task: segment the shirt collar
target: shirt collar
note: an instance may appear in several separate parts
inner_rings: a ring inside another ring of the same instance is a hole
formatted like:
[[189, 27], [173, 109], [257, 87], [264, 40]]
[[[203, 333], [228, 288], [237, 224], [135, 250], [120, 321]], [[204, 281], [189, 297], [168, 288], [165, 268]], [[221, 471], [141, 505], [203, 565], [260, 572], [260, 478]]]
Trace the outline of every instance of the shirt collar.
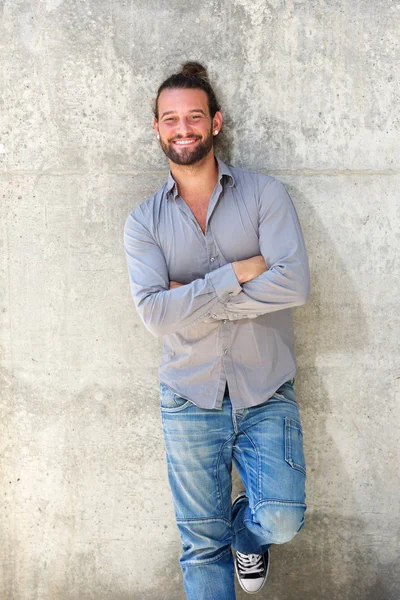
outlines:
[[[220, 159], [217, 156], [216, 158], [218, 166], [218, 180], [220, 183], [224, 175], [230, 180], [230, 188], [234, 186], [236, 182], [232, 173], [228, 166]], [[167, 178], [166, 186], [167, 198], [173, 195], [175, 199], [178, 194], [176, 183], [172, 175], [171, 171], [169, 171], [168, 180]]]

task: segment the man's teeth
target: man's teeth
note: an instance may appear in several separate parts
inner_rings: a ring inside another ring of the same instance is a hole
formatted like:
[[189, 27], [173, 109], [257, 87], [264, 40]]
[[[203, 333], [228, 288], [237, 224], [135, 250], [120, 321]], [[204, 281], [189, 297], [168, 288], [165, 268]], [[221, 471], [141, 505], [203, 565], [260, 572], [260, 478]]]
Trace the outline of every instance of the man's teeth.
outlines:
[[191, 140], [179, 140], [175, 141], [175, 144], [181, 145], [185, 145], [193, 143], [197, 140], [193, 139], [189, 139]]

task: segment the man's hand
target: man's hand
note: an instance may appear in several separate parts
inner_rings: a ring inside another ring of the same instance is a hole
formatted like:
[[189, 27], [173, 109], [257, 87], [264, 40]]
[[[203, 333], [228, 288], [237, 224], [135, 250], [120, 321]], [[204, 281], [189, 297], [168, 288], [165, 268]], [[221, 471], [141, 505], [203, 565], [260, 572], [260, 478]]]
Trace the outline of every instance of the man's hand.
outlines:
[[170, 281], [169, 284], [169, 290], [173, 289], [174, 288], [181, 287], [179, 286], [185, 285], [175, 281]]
[[233, 262], [232, 265], [239, 283], [244, 283], [259, 276], [268, 269], [268, 267], [262, 255], [258, 255], [244, 260]]

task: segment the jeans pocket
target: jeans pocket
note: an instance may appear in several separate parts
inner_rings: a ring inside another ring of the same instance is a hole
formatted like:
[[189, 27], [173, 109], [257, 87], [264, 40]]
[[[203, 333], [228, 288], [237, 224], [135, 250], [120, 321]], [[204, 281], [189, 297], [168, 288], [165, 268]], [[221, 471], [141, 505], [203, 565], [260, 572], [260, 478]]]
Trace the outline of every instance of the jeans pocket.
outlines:
[[303, 432], [301, 423], [292, 417], [285, 417], [285, 460], [291, 467], [300, 471], [306, 475], [306, 466], [303, 445]]
[[185, 399], [174, 392], [168, 386], [163, 383], [160, 383], [160, 407], [162, 411], [169, 412], [178, 412], [193, 404], [190, 400]]
[[293, 384], [292, 380], [288, 380], [280, 386], [273, 395], [273, 397], [292, 403], [298, 406], [296, 394]]

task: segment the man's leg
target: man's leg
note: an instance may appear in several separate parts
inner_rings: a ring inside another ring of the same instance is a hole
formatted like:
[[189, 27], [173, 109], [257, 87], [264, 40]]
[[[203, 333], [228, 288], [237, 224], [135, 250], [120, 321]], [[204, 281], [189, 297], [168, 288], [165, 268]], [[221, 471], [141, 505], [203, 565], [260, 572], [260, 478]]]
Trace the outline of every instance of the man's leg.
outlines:
[[223, 402], [223, 410], [210, 410], [202, 409], [175, 394], [165, 384], [160, 384], [160, 405], [169, 479], [177, 525], [180, 533], [183, 551], [179, 559], [183, 573], [184, 585], [188, 600], [235, 600], [233, 557], [231, 547], [231, 491], [232, 449], [234, 434], [232, 427], [231, 406], [229, 399]]
[[306, 508], [305, 497], [306, 469], [303, 448], [302, 429], [298, 404], [292, 382], [286, 382], [270, 399], [260, 405], [239, 411], [236, 416], [238, 433], [233, 449], [233, 458], [245, 488], [247, 497], [237, 503], [232, 511], [233, 548], [244, 553], [262, 554], [272, 544], [284, 543], [292, 539], [303, 527]]

